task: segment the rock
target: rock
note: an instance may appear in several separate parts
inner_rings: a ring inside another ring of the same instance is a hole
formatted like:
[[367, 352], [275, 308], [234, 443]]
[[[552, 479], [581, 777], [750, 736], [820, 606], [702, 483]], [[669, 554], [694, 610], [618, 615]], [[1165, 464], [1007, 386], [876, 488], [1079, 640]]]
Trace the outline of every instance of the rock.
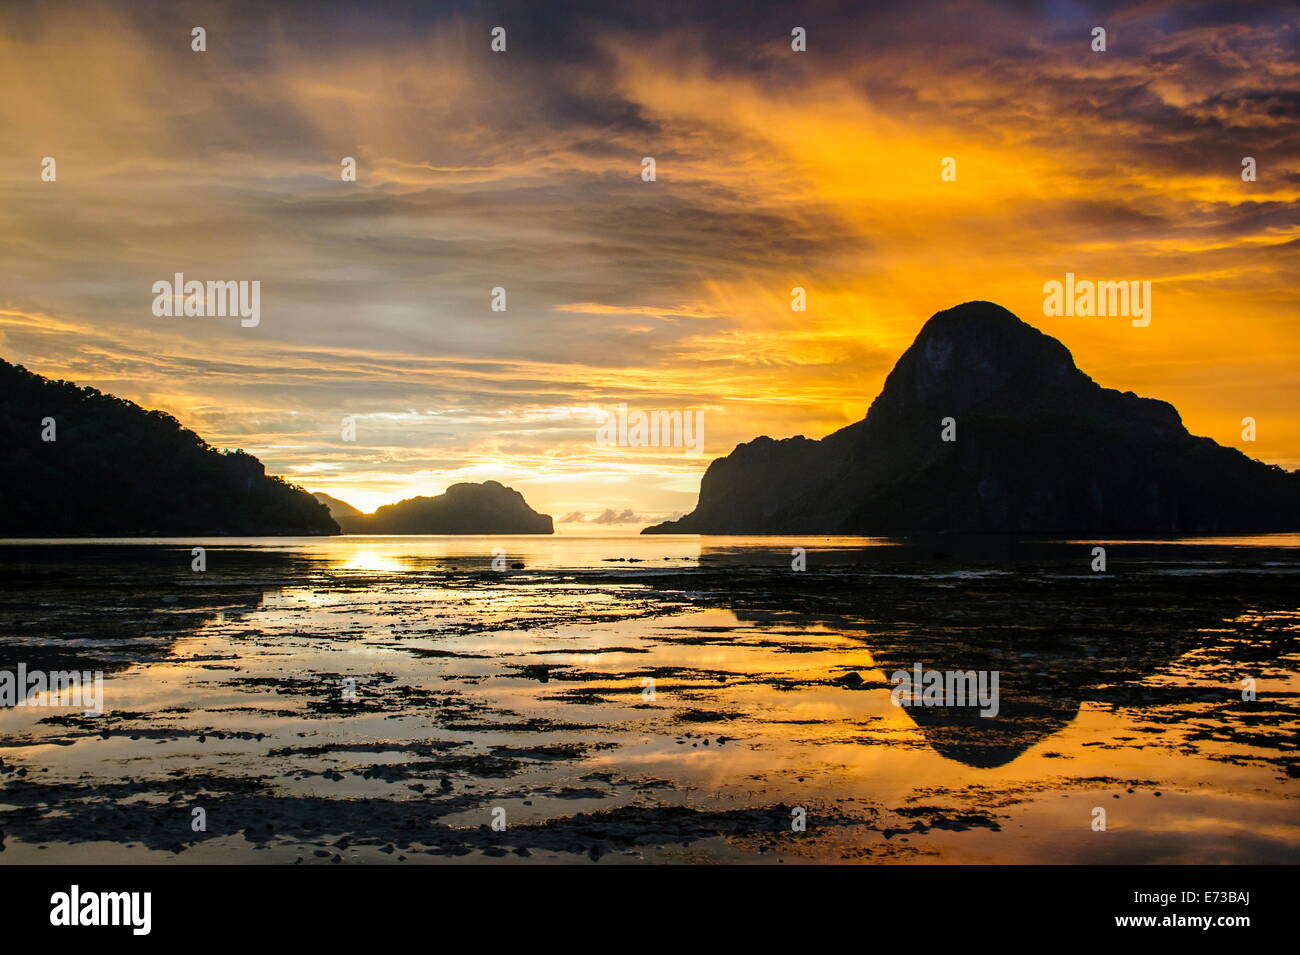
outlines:
[[[381, 507], [370, 516], [335, 498], [317, 491], [316, 499], [329, 508], [331, 515], [347, 534], [553, 534], [552, 517], [534, 512], [520, 493], [495, 481], [490, 480], [482, 483], [460, 483], [450, 486], [443, 494], [432, 497], [419, 496]], [[514, 569], [522, 569], [523, 564], [517, 564]]]
[[[819, 440], [756, 438], [709, 464], [693, 513], [644, 529], [642, 533], [916, 535], [934, 533], [1005, 533], [1098, 536], [1265, 533], [1300, 530], [1300, 476], [1186, 432], [1177, 411], [1165, 402], [1100, 387], [1076, 366], [1066, 347], [993, 303], [970, 302], [933, 315], [895, 365], [864, 419]], [[946, 419], [953, 419], [955, 440], [943, 441]]]

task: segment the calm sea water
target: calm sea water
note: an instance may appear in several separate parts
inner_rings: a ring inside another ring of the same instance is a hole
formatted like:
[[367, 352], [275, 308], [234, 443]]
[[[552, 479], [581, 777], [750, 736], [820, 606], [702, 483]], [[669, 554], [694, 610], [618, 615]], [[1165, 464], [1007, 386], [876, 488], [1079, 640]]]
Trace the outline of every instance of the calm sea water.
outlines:
[[[1300, 822], [1296, 809], [1300, 535], [1151, 542], [737, 538], [571, 534], [546, 537], [373, 537], [0, 542], [0, 670], [102, 671], [103, 714], [56, 706], [39, 692], [0, 712], [0, 863], [96, 861], [329, 863], [737, 861], [968, 862], [1298, 862]], [[895, 705], [890, 674], [914, 667], [999, 674], [999, 713]], [[194, 546], [205, 547], [206, 571], [192, 570]], [[1093, 570], [1097, 545], [1106, 547], [1106, 571]]]

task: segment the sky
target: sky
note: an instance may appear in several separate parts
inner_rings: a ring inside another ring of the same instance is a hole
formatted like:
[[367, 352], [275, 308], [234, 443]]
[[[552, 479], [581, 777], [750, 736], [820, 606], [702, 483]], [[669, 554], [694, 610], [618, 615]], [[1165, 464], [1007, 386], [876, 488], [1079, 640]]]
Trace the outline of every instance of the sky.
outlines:
[[[1287, 468], [1300, 468], [1300, 12], [1281, 4], [1113, 3], [711, 3], [688, 15], [684, 4], [488, 3], [144, 3], [0, 5], [0, 358], [167, 411], [219, 448], [242, 448], [291, 481], [369, 509], [461, 481], [501, 480], [567, 529], [629, 529], [692, 509], [708, 461], [759, 435], [819, 437], [862, 418], [889, 370], [931, 314], [967, 300], [994, 300], [1065, 344], [1098, 384], [1172, 402], [1190, 430]], [[1152, 282], [1152, 320], [1045, 315], [1043, 285], [1070, 272], [1080, 279]], [[259, 325], [224, 316], [155, 316], [153, 284], [181, 272], [187, 279], [261, 282]], [[616, 447], [598, 441], [601, 409], [703, 413], [703, 453], [680, 447]], [[341, 177], [343, 157], [356, 159], [356, 182]], [[1256, 181], [1242, 181], [1243, 158], [1255, 159]], [[505, 52], [492, 50], [493, 27], [505, 29]], [[792, 309], [793, 288], [805, 289], [806, 311]], [[1243, 440], [1244, 417], [1256, 419], [1256, 440]], [[1106, 29], [1106, 51], [1094, 50], [1094, 27]], [[193, 28], [205, 30], [206, 51], [193, 50]], [[806, 50], [791, 49], [794, 28], [805, 30]]]

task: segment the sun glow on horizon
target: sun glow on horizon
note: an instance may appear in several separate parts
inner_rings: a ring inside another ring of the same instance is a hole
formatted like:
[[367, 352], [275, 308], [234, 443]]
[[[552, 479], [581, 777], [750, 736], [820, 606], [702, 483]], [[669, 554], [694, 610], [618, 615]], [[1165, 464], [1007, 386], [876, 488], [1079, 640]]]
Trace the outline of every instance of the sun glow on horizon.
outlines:
[[[359, 39], [329, 30], [268, 31], [241, 71], [196, 70], [190, 52], [165, 46], [149, 21], [103, 7], [73, 21], [34, 9], [25, 29], [0, 32], [0, 86], [23, 93], [0, 100], [0, 220], [8, 267], [0, 308], [0, 355], [172, 414], [215, 446], [243, 448], [290, 481], [367, 511], [463, 481], [500, 480], [542, 513], [639, 526], [691, 508], [707, 464], [756, 436], [820, 438], [863, 417], [896, 360], [931, 313], [974, 299], [994, 300], [1063, 343], [1097, 383], [1173, 403], [1190, 431], [1288, 468], [1300, 468], [1300, 269], [1293, 254], [1300, 174], [1292, 116], [1269, 105], [1300, 78], [1284, 39], [1296, 19], [1176, 28], [1155, 9], [1127, 12], [1124, 53], [1097, 57], [1033, 13], [978, 5], [978, 15], [935, 19], [918, 10], [846, 25], [884, 30], [868, 54], [822, 30], [816, 52], [792, 58], [781, 37], [729, 59], [699, 31], [597, 26], [564, 72], [524, 44], [503, 59], [476, 54], [460, 38], [480, 24], [454, 13]], [[262, 324], [151, 316], [149, 283], [178, 271], [207, 279], [259, 278], [266, 287]], [[1069, 271], [1090, 278], [1152, 282], [1153, 323], [1045, 317], [1042, 284]], [[704, 410], [704, 450], [599, 447], [593, 412], [622, 403], [644, 409]], [[33, 143], [60, 160], [58, 182], [42, 183], [29, 157]], [[1259, 180], [1241, 181], [1243, 155], [1259, 156]], [[357, 182], [339, 180], [342, 156], [357, 158]], [[641, 180], [641, 157], [657, 157], [656, 181]], [[1259, 421], [1257, 441], [1243, 441], [1242, 418]], [[792, 288], [806, 289], [807, 311], [792, 310]], [[509, 293], [504, 313], [489, 306], [496, 287]], [[956, 180], [940, 179], [943, 158], [955, 159]]]

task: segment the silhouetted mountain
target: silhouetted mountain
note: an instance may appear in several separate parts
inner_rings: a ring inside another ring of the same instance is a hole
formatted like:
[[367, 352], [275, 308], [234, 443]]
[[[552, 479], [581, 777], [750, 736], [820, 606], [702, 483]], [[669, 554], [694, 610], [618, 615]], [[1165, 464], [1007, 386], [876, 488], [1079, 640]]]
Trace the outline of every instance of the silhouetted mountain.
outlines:
[[358, 523], [365, 520], [368, 516], [358, 509], [344, 501], [322, 492], [311, 492], [314, 499], [325, 505], [331, 516], [336, 522], [344, 533], [354, 533], [359, 532], [350, 529]]
[[[1300, 530], [1300, 472], [1288, 472], [1186, 431], [1176, 410], [1167, 403], [1101, 387], [1078, 369], [1066, 347], [993, 303], [973, 301], [934, 315], [894, 367], [865, 419], [819, 440], [759, 438], [712, 462], [703, 477], [697, 509], [686, 517], [647, 528], [642, 533], [839, 533], [895, 535], [941, 532], [1108, 535], [1255, 533]], [[943, 441], [943, 420], [955, 420], [955, 440]]]
[[490, 479], [480, 484], [460, 483], [450, 486], [443, 494], [433, 497], [419, 496], [381, 507], [372, 515], [363, 514], [344, 502], [318, 492], [315, 497], [330, 508], [330, 512], [346, 533], [369, 534], [553, 534], [552, 517], [535, 512], [518, 492]]
[[334, 534], [339, 530], [326, 509], [303, 490], [267, 474], [260, 460], [241, 451], [220, 452], [164, 412], [145, 410], [134, 403], [65, 381], [50, 380], [0, 359], [0, 497], [0, 537], [179, 535], [267, 535]]

